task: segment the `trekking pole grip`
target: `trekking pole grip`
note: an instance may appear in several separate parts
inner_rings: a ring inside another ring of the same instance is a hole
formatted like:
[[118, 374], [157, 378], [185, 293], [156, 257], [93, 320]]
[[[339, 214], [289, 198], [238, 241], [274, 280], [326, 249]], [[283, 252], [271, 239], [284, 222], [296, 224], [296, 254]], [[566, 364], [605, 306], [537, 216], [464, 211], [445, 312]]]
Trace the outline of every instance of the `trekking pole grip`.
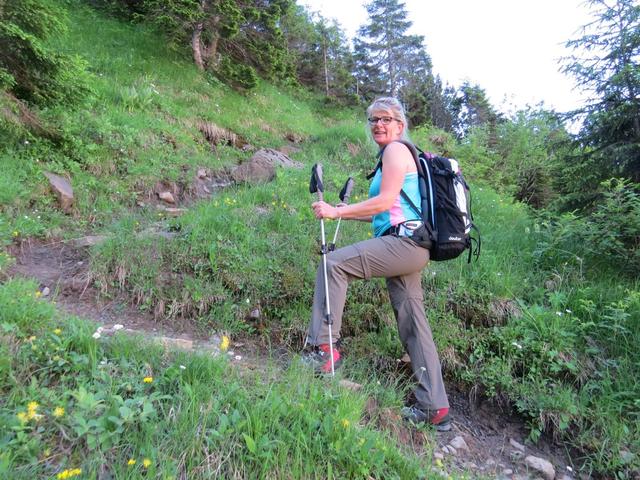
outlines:
[[322, 165], [318, 163], [312, 167], [312, 172], [309, 189], [311, 193], [317, 193], [319, 201], [323, 201], [323, 197], [324, 187], [322, 177]]
[[347, 204], [351, 195], [354, 185], [354, 179], [351, 177], [349, 177], [346, 182], [341, 191], [339, 195], [341, 202]]

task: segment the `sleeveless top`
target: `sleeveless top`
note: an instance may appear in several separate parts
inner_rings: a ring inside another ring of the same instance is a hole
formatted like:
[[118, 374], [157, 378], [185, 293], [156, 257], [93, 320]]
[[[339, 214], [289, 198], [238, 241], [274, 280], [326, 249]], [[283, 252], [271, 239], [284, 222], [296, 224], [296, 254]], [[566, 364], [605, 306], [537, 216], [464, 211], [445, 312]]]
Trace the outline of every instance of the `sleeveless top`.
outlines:
[[[375, 238], [379, 237], [390, 228], [398, 225], [409, 220], [419, 220], [419, 218], [406, 200], [399, 193], [397, 197], [389, 210], [377, 214], [372, 217], [372, 225]], [[418, 176], [417, 172], [408, 172], [405, 176], [402, 188], [415, 205], [420, 205], [421, 201], [418, 184]], [[369, 198], [379, 195], [382, 176], [382, 168], [378, 168], [371, 182], [369, 192]]]

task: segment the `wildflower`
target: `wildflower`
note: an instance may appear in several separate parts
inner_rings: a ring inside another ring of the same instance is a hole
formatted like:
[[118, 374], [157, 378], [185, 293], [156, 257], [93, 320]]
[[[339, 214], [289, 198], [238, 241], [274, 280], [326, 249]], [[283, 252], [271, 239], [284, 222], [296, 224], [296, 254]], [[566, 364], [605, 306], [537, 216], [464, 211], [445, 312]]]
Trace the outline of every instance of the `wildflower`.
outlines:
[[221, 340], [220, 347], [221, 351], [225, 352], [229, 348], [230, 342], [229, 336], [224, 335]]
[[557, 316], [562, 316], [563, 314], [562, 312], [558, 311], [556, 313]]
[[239, 361], [243, 358], [239, 355], [237, 355], [233, 358], [235, 358], [235, 360]]
[[37, 337], [35, 336], [29, 336], [27, 340], [31, 342], [35, 341]]
[[24, 424], [25, 423], [28, 421], [27, 414], [24, 412], [18, 412], [16, 416], [20, 421], [20, 422]]
[[80, 475], [82, 472], [82, 470], [78, 468], [74, 469], [66, 469], [63, 471], [57, 474], [56, 478], [59, 480], [64, 480]]
[[101, 335], [100, 333], [96, 331], [92, 336], [94, 339], [98, 339], [102, 336]]
[[14, 237], [18, 237], [19, 236], [19, 232], [17, 231], [13, 231], [12, 234]]
[[443, 467], [443, 463], [441, 459], [437, 458], [435, 461], [435, 463], [437, 467], [441, 468]]
[[349, 420], [345, 419], [343, 419], [342, 418], [341, 423], [344, 428], [348, 428], [350, 425], [350, 424]]
[[144, 383], [148, 383], [149, 384], [153, 382], [153, 377], [151, 376], [146, 376], [148, 377], [144, 377], [143, 380]]
[[521, 345], [514, 341], [513, 343], [512, 341], [512, 345], [518, 348], [518, 349], [522, 349], [523, 347]]
[[56, 407], [53, 412], [53, 416], [57, 418], [63, 417], [65, 413], [65, 409], [62, 407]]
[[128, 460], [127, 464], [128, 466], [132, 466], [136, 464], [136, 460], [132, 458]]
[[179, 368], [182, 370], [186, 370], [186, 366], [183, 365], [179, 365]]
[[39, 405], [37, 402], [33, 401], [28, 403], [27, 407], [29, 411], [30, 412], [34, 412], [38, 409]]
[[38, 298], [43, 294], [39, 291], [36, 291], [35, 293], [35, 297]]
[[62, 329], [58, 328], [57, 328], [53, 330], [53, 333], [57, 335], [60, 335], [62, 333]]
[[150, 459], [146, 458], [144, 458], [142, 463], [143, 463], [144, 468], [148, 468], [152, 463]]
[[569, 314], [572, 314], [572, 310], [568, 309], [566, 309], [565, 312]]
[[122, 329], [125, 327], [121, 324], [117, 324], [113, 325], [112, 329], [115, 331], [117, 331]]

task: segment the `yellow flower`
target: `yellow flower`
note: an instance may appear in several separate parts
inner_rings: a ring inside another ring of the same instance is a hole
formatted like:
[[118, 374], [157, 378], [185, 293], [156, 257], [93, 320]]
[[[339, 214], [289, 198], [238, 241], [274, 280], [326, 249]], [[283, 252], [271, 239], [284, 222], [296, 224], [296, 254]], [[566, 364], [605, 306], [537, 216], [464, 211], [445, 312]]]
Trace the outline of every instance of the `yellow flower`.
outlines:
[[53, 416], [57, 418], [63, 417], [65, 413], [65, 409], [62, 407], [56, 407], [53, 412]]
[[27, 414], [24, 412], [19, 412], [18, 414], [17, 412], [17, 417], [20, 421], [22, 423], [26, 423], [28, 420]]
[[37, 337], [35, 336], [29, 336], [27, 340], [31, 342], [36, 340]]
[[38, 298], [43, 294], [39, 291], [36, 291], [35, 293], [35, 297]]
[[58, 328], [57, 328], [53, 330], [53, 333], [57, 335], [60, 335], [62, 333], [62, 329]]
[[144, 468], [148, 468], [152, 463], [150, 459], [146, 458], [144, 458], [142, 463], [143, 463]]
[[132, 458], [128, 460], [127, 465], [132, 466], [136, 464], [136, 460]]
[[12, 235], [15, 237], [19, 236], [19, 232], [18, 231], [14, 231], [13, 230]]
[[143, 381], [144, 383], [148, 383], [149, 384], [153, 382], [153, 377], [151, 376], [146, 376], [148, 377], [144, 377]]
[[441, 459], [437, 458], [435, 461], [435, 463], [437, 467], [441, 468], [443, 467], [443, 463]]
[[230, 340], [228, 336], [224, 335], [226, 336], [223, 336], [220, 344], [220, 348], [222, 352], [226, 352], [228, 349], [230, 344]]
[[37, 402], [33, 401], [28, 403], [27, 407], [29, 411], [30, 412], [34, 412], [38, 409], [39, 405]]
[[349, 420], [345, 419], [342, 419], [341, 423], [344, 428], [348, 428], [350, 425], [350, 424]]

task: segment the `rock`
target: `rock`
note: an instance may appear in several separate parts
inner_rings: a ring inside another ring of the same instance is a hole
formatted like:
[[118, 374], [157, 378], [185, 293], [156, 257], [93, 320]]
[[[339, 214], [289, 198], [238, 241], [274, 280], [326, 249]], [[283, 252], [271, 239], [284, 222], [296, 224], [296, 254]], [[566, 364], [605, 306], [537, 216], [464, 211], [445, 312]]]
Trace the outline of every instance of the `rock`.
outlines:
[[362, 385], [345, 379], [341, 379], [343, 380], [340, 380], [339, 385], [345, 388], [353, 391], [357, 391], [361, 389], [362, 389]]
[[101, 235], [91, 235], [80, 238], [71, 240], [70, 242], [74, 247], [79, 248], [94, 246], [103, 243], [108, 237]]
[[411, 362], [410, 355], [409, 357], [408, 353], [404, 353], [404, 354], [399, 360], [399, 362], [406, 364], [410, 364]]
[[41, 293], [43, 297], [46, 297], [50, 295], [50, 288], [45, 286], [42, 290]]
[[165, 202], [171, 204], [175, 204], [175, 199], [172, 193], [168, 191], [163, 191], [159, 193], [158, 194], [159, 198]]
[[181, 215], [187, 212], [187, 209], [177, 208], [167, 207], [163, 207], [162, 210], [169, 215], [172, 216], [176, 217]]
[[506, 469], [501, 473], [505, 476], [511, 476], [513, 474], [513, 470], [511, 469]]
[[457, 450], [469, 450], [469, 448], [464, 439], [462, 436], [455, 436], [450, 442], [450, 446], [454, 447]]
[[442, 446], [441, 448], [443, 453], [445, 454], [449, 454], [450, 452], [448, 447], [446, 446]]
[[434, 452], [433, 454], [433, 458], [436, 459], [442, 460], [444, 459], [444, 455], [442, 453], [438, 452]]
[[543, 477], [547, 480], [553, 480], [555, 477], [555, 469], [552, 464], [548, 461], [544, 459], [530, 455], [524, 459], [525, 464], [530, 468], [542, 474]]
[[562, 476], [558, 477], [555, 478], [558, 480], [575, 480], [571, 476], [567, 474], [563, 474]]
[[270, 149], [261, 149], [254, 154], [250, 160], [237, 166], [231, 173], [233, 180], [237, 182], [256, 183], [262, 183], [270, 181], [275, 178], [277, 166], [301, 168], [302, 164], [293, 161], [286, 155], [276, 150]]
[[628, 464], [634, 461], [635, 455], [631, 452], [628, 450], [623, 449], [621, 450], [620, 451], [620, 459], [623, 464]]
[[72, 187], [69, 181], [65, 178], [49, 172], [44, 172], [44, 174], [48, 179], [52, 188], [58, 199], [61, 209], [67, 214], [71, 213], [74, 201], [74, 196]]
[[465, 462], [463, 465], [463, 467], [469, 470], [477, 470], [478, 468], [478, 467], [475, 463], [471, 462]]
[[203, 179], [207, 177], [208, 176], [207, 171], [205, 168], [199, 168], [197, 171], [197, 176], [199, 179]]
[[525, 451], [525, 447], [514, 439], [510, 439], [509, 441], [511, 446], [515, 449], [519, 451], [524, 452]]
[[522, 452], [518, 450], [511, 450], [510, 454], [509, 456], [512, 461], [517, 462], [522, 460], [525, 456], [524, 452]]
[[183, 350], [187, 350], [189, 351], [193, 350], [193, 340], [188, 340], [176, 338], [166, 337], [159, 337], [155, 339], [155, 340], [167, 348], [175, 348]]

